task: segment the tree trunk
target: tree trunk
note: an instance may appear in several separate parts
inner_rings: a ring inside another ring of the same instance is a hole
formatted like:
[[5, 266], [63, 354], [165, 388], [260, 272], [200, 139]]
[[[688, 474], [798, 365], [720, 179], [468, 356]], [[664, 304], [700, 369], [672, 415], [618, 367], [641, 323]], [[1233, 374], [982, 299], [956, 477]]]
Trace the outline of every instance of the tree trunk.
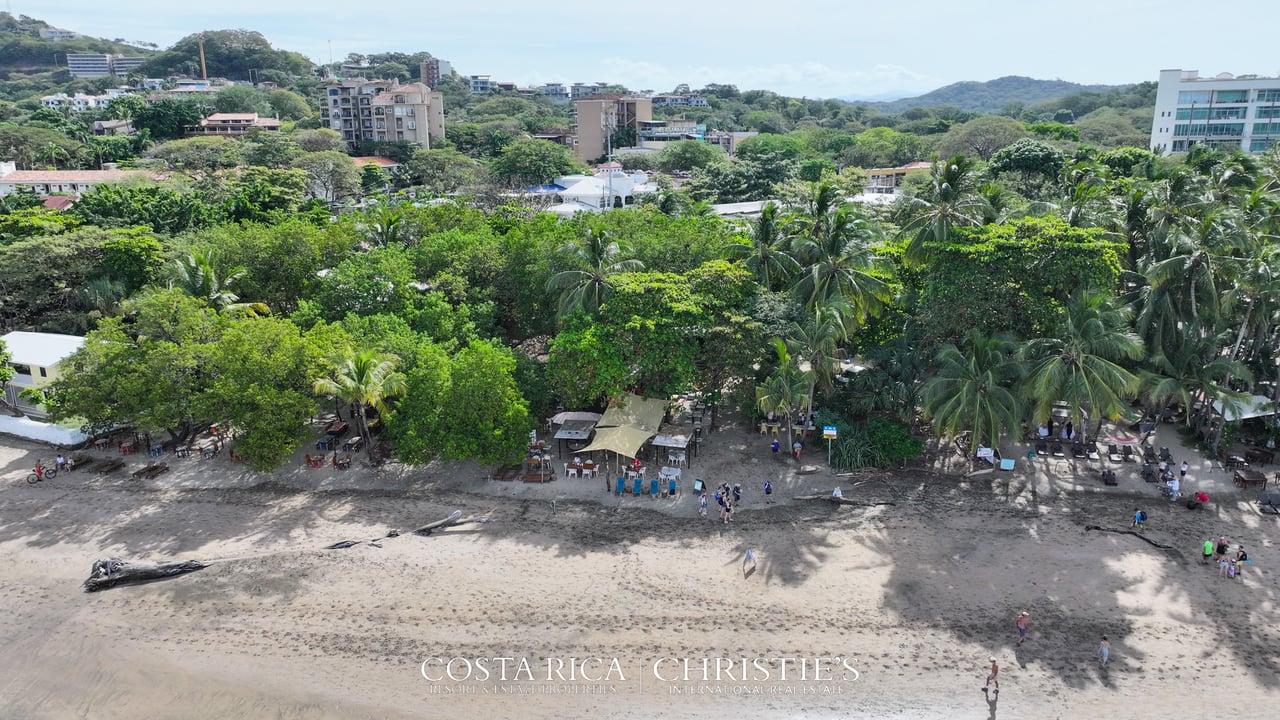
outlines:
[[1251, 315], [1252, 309], [1252, 304], [1251, 302], [1241, 323], [1236, 339], [1229, 357], [1229, 360], [1236, 361], [1242, 344]]
[[95, 561], [90, 577], [82, 584], [86, 591], [93, 592], [122, 584], [164, 579], [192, 572], [208, 567], [207, 563], [194, 560], [166, 563], [151, 563], [121, 560], [117, 557]]

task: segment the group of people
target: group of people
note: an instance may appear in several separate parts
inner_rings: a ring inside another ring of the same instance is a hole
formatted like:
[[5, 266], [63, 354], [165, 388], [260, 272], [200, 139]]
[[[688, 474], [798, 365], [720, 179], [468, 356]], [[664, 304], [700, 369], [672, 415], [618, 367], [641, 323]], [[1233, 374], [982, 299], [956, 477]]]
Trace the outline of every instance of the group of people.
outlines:
[[[1057, 426], [1058, 430], [1057, 438], [1064, 441], [1075, 441], [1077, 438], [1077, 432], [1072, 422], [1069, 420]], [[1041, 438], [1048, 439], [1054, 436], [1055, 424], [1051, 417], [1047, 422], [1038, 426], [1037, 431], [1037, 435]]]
[[[988, 674], [981, 690], [985, 693], [991, 691], [994, 685], [994, 694], [999, 694], [999, 664], [996, 656], [991, 656], [989, 660], [990, 664]], [[1015, 619], [1015, 627], [1017, 635], [1017, 645], [1021, 646], [1027, 639], [1030, 623], [1030, 614], [1023, 610]], [[1111, 646], [1107, 635], [1102, 635], [1096, 655], [1101, 665], [1105, 666], [1109, 662]]]
[[[733, 521], [734, 508], [742, 503], [742, 485], [736, 483], [731, 486], [726, 481], [717, 487], [712, 497], [720, 509], [720, 520], [726, 524]], [[703, 518], [707, 518], [708, 504], [708, 496], [705, 490], [698, 497], [699, 515]], [[763, 492], [766, 503], [772, 504], [773, 486], [771, 481], [765, 480], [763, 486]]]
[[1249, 555], [1242, 544], [1238, 545], [1236, 553], [1232, 557], [1231, 550], [1231, 545], [1225, 536], [1219, 537], [1216, 543], [1212, 538], [1206, 539], [1203, 545], [1203, 562], [1207, 563], [1212, 562], [1218, 566], [1219, 576], [1231, 579], [1238, 579], [1242, 577], [1244, 565], [1249, 562]]

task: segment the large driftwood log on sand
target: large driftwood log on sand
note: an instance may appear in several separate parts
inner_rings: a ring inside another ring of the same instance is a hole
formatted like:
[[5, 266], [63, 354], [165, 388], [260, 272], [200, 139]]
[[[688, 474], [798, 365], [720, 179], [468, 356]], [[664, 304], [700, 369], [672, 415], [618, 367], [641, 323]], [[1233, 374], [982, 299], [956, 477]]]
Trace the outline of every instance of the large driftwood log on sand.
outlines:
[[169, 578], [207, 568], [209, 563], [193, 560], [165, 563], [152, 563], [122, 560], [118, 558], [107, 558], [95, 562], [90, 577], [82, 584], [86, 591], [91, 592], [109, 588], [119, 584], [135, 583]]

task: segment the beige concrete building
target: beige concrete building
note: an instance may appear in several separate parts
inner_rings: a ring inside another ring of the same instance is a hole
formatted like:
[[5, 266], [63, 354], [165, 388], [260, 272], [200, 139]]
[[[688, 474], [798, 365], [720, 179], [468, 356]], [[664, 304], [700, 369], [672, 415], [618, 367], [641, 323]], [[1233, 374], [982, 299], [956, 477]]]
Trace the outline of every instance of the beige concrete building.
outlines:
[[631, 131], [621, 144], [633, 145], [637, 142], [642, 125], [652, 120], [652, 101], [649, 97], [614, 95], [595, 95], [574, 100], [575, 115], [573, 152], [576, 159], [585, 162], [591, 162], [607, 155], [610, 150], [609, 137], [621, 131]]
[[421, 82], [402, 84], [394, 80], [370, 80], [362, 78], [350, 78], [329, 83], [322, 92], [321, 117], [323, 125], [340, 133], [350, 149], [355, 151], [361, 141], [410, 142], [429, 150], [433, 138], [444, 138], [444, 116], [442, 95]]

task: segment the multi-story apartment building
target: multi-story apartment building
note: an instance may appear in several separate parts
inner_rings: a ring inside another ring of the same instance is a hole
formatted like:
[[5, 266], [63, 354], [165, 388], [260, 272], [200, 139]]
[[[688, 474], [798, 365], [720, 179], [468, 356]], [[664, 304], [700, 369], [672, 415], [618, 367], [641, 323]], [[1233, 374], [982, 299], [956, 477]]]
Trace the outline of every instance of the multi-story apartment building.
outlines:
[[101, 53], [71, 53], [66, 56], [67, 68], [73, 78], [82, 78], [105, 77], [111, 75], [111, 56]]
[[468, 77], [470, 88], [470, 94], [488, 94], [494, 87], [492, 80], [490, 75], [472, 75]]
[[130, 72], [145, 63], [146, 59], [141, 57], [114, 56], [101, 53], [71, 53], [66, 56], [67, 67], [72, 77], [79, 78], [105, 77], [111, 75], [125, 76]]
[[654, 95], [652, 99], [654, 106], [706, 107], [710, 104], [703, 96], [686, 94], [682, 95], [664, 94], [666, 95]]
[[67, 40], [79, 38], [80, 34], [73, 31], [51, 27], [43, 27], [38, 32], [39, 36], [43, 39], [55, 41]]
[[437, 58], [432, 58], [421, 63], [421, 80], [433, 90], [438, 90], [442, 78], [450, 77], [453, 73], [451, 62]]
[[429, 150], [433, 138], [444, 138], [443, 96], [422, 82], [401, 84], [394, 80], [368, 80], [361, 78], [351, 78], [329, 83], [322, 92], [321, 117], [322, 124], [340, 133], [350, 149], [355, 150], [361, 141], [411, 142]]
[[572, 130], [574, 135], [573, 148], [574, 157], [583, 162], [589, 162], [608, 155], [611, 149], [610, 139], [620, 131], [631, 130], [629, 145], [638, 140], [641, 128], [653, 119], [651, 99], [647, 97], [616, 95], [596, 95], [574, 100], [575, 121]]
[[103, 95], [90, 95], [79, 93], [72, 95], [61, 93], [41, 97], [41, 107], [53, 109], [61, 109], [68, 108], [73, 112], [105, 108], [111, 100], [129, 93], [129, 89], [108, 89]]
[[1160, 72], [1150, 145], [1153, 152], [1165, 154], [1186, 152], [1198, 146], [1225, 151], [1261, 152], [1273, 147], [1280, 138], [1280, 78], [1223, 73], [1210, 78], [1201, 78], [1196, 70], [1167, 69]]
[[605, 83], [573, 83], [570, 88], [570, 94], [571, 100], [575, 100], [599, 94], [609, 86]]
[[213, 113], [196, 124], [184, 126], [184, 135], [188, 137], [196, 136], [215, 135], [229, 137], [238, 137], [243, 136], [254, 130], [279, 131], [281, 125], [279, 119], [261, 117], [256, 113]]
[[567, 104], [571, 98], [569, 89], [565, 87], [562, 83], [547, 83], [539, 88], [542, 94], [550, 98], [553, 103], [558, 104]]

